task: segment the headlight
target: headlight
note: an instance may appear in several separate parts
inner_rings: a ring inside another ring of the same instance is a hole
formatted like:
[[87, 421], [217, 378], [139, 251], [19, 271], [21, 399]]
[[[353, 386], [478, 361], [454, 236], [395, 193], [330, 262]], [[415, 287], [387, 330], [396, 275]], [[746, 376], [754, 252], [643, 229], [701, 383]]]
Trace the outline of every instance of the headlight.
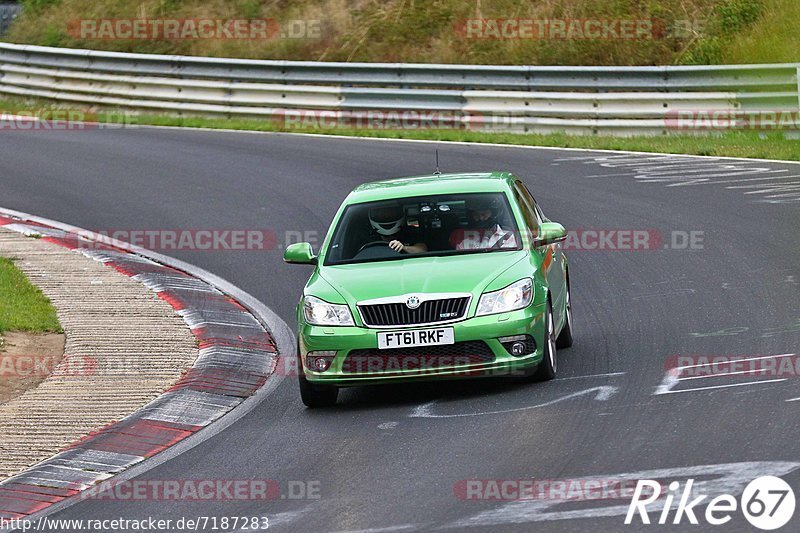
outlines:
[[481, 296], [477, 309], [476, 316], [480, 316], [513, 311], [527, 307], [531, 303], [533, 295], [533, 287], [531, 278], [525, 278], [514, 283], [502, 289], [496, 291], [485, 293]]
[[321, 326], [354, 326], [353, 318], [347, 305], [331, 304], [313, 296], [305, 296], [303, 305], [305, 317], [309, 324]]

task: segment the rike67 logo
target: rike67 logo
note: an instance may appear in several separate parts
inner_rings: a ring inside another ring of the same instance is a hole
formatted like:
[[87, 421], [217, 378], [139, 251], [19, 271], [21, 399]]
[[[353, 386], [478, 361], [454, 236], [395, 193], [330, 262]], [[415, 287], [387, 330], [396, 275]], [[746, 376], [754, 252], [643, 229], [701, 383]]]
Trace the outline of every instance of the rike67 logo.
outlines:
[[[773, 476], [762, 476], [750, 482], [745, 488], [739, 500], [729, 494], [721, 494], [708, 501], [708, 495], [693, 493], [694, 479], [690, 479], [681, 487], [680, 481], [672, 481], [667, 487], [666, 494], [662, 495], [663, 482], [647, 479], [638, 481], [624, 523], [628, 525], [641, 521], [642, 524], [678, 524], [689, 523], [697, 526], [703, 518], [707, 524], [716, 526], [728, 523], [738, 512], [742, 512], [747, 521], [753, 526], [762, 530], [775, 530], [787, 524], [794, 514], [796, 502], [793, 490], [783, 479]], [[705, 512], [701, 513], [698, 509], [705, 506]], [[654, 511], [655, 516], [651, 518], [650, 513]]]

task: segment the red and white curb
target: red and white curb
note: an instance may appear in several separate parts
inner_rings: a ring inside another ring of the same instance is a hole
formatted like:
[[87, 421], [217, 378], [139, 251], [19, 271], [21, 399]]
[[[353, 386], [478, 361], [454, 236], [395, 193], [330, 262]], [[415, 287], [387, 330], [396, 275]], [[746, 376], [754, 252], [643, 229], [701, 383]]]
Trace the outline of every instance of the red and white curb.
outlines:
[[[176, 260], [98, 235], [90, 241], [91, 232], [10, 210], [0, 209], [0, 226], [23, 234], [38, 235], [44, 240], [69, 248], [101, 262], [142, 283], [171, 305], [186, 321], [199, 343], [199, 356], [187, 373], [165, 393], [136, 412], [81, 439], [66, 450], [22, 473], [0, 483], [0, 519], [22, 519], [43, 511], [126, 470], [171, 447], [210, 425], [256, 394], [275, 370], [279, 356], [278, 344], [286, 345], [286, 325], [251, 297], [211, 274]], [[282, 341], [278, 343], [268, 328], [274, 325]]]

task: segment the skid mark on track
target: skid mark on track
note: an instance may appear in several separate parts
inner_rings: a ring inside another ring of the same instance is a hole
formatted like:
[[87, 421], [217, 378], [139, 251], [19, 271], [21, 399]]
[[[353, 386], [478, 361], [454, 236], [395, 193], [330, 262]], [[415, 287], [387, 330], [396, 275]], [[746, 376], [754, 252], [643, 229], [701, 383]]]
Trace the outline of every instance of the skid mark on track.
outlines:
[[618, 387], [605, 385], [591, 388], [562, 396], [552, 400], [530, 406], [483, 412], [470, 412], [450, 414], [436, 414], [433, 409], [437, 402], [435, 401], [416, 407], [409, 416], [411, 418], [448, 418], [469, 417], [502, 414], [517, 412], [541, 408], [582, 396], [594, 394], [594, 401], [606, 401], [618, 391]]
[[391, 526], [354, 530], [344, 530], [332, 533], [389, 533], [397, 531], [407, 531], [425, 529], [417, 524], [406, 524], [402, 525]]
[[[762, 338], [768, 338], [780, 335], [787, 334], [800, 333], [800, 318], [795, 318], [793, 321], [785, 325], [773, 327], [764, 328], [758, 336]], [[737, 335], [751, 331], [751, 328], [744, 326], [732, 326], [715, 331], [703, 332], [690, 332], [688, 336], [696, 338], [701, 338], [727, 336], [732, 336]]]
[[749, 331], [749, 327], [741, 326], [736, 326], [734, 327], [724, 328], [720, 330], [715, 331], [703, 332], [690, 332], [689, 335], [690, 337], [699, 338], [716, 337], [725, 336], [731, 336], [738, 335], [745, 332]]
[[552, 381], [561, 381], [583, 379], [587, 379], [601, 377], [614, 377], [621, 376], [625, 374], [625, 372], [613, 372], [609, 373], [604, 373], [588, 375], [579, 376], [563, 377], [558, 377]]
[[[296, 521], [308, 512], [308, 509], [304, 508], [304, 509], [282, 512], [257, 517], [259, 526], [265, 523], [268, 523], [268, 529], [281, 526], [285, 526]], [[233, 530], [229, 533], [250, 533], [254, 531], [259, 531], [261, 527], [249, 527]]]
[[677, 296], [696, 293], [695, 289], [678, 289], [673, 291], [657, 293], [641, 295], [632, 297], [633, 300], [650, 299], [656, 298], [661, 299], [668, 297]]
[[580, 156], [555, 159], [556, 162], [581, 162], [585, 164], [620, 170], [620, 172], [590, 174], [586, 177], [593, 179], [628, 177], [643, 183], [660, 183], [667, 187], [678, 187], [708, 185], [724, 186], [725, 189], [739, 190], [746, 195], [755, 195], [759, 197], [759, 201], [774, 204], [800, 202], [800, 176], [787, 169], [771, 168], [767, 163], [752, 161], [735, 161], [727, 159], [707, 158], [700, 159], [687, 156], [663, 155], [603, 155], [601, 156]]

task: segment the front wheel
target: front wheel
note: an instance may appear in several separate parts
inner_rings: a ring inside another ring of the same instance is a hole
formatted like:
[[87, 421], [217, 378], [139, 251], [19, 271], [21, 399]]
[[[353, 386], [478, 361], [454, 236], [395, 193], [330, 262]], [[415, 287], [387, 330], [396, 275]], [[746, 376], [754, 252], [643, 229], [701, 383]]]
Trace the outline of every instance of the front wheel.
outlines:
[[545, 319], [545, 326], [544, 351], [543, 358], [533, 375], [534, 379], [541, 381], [545, 381], [553, 379], [556, 375], [558, 365], [554, 323], [553, 318], [551, 302], [548, 300]]
[[568, 348], [572, 346], [573, 342], [573, 323], [571, 305], [571, 300], [569, 280], [567, 276], [566, 287], [565, 316], [564, 325], [556, 341], [556, 347], [559, 349]]
[[312, 408], [326, 407], [335, 405], [338, 397], [338, 388], [331, 386], [314, 384], [308, 381], [302, 373], [301, 368], [299, 378], [300, 393], [302, 401], [307, 407]]

